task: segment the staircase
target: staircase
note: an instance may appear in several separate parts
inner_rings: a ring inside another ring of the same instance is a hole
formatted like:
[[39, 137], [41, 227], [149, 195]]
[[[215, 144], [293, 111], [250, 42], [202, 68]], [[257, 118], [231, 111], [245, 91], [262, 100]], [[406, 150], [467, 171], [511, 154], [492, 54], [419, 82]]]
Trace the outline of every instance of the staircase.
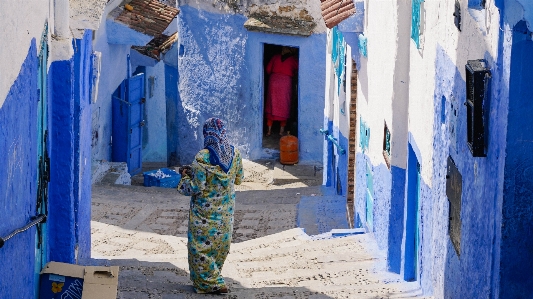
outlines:
[[[230, 253], [224, 265], [222, 273], [231, 292], [224, 296], [195, 295], [189, 279], [187, 255], [187, 230], [189, 198], [178, 194], [175, 190], [166, 188], [99, 184], [93, 185], [92, 212], [92, 259], [83, 263], [95, 265], [120, 265], [118, 293], [118, 299], [153, 298], [207, 298], [258, 299], [275, 298], [279, 299], [376, 298], [424, 298], [417, 282], [404, 282], [397, 274], [386, 272], [386, 257], [378, 248], [371, 234], [365, 234], [360, 230], [347, 230], [345, 197], [337, 196], [318, 186], [307, 186], [320, 181], [322, 176], [315, 167], [302, 165], [298, 168], [285, 168], [271, 161], [259, 163], [245, 161], [246, 184], [237, 194], [233, 238]], [[345, 229], [340, 235], [335, 229]]]

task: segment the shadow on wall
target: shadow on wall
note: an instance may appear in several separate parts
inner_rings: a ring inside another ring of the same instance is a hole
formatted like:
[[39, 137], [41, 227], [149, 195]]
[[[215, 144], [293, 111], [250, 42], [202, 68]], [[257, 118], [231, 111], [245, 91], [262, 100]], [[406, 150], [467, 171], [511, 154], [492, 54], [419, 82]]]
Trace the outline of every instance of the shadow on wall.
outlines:
[[[501, 183], [498, 158], [503, 153], [505, 138], [504, 132], [507, 120], [500, 116], [506, 112], [501, 106], [503, 99], [501, 90], [492, 90], [491, 86], [499, 87], [498, 74], [492, 73], [492, 84], [488, 86], [488, 95], [484, 100], [484, 115], [492, 121], [485, 123], [485, 138], [487, 146], [487, 158], [474, 158], [467, 144], [468, 119], [466, 103], [466, 83], [461, 75], [468, 60], [484, 59], [493, 73], [502, 67], [502, 49], [499, 50], [500, 61], [496, 62], [488, 52], [475, 57], [465, 45], [474, 45], [473, 41], [485, 41], [486, 37], [476, 28], [464, 28], [459, 36], [457, 53], [452, 56], [460, 58], [454, 62], [441, 46], [437, 47], [437, 57], [436, 66], [438, 75], [434, 78], [436, 88], [434, 98], [435, 115], [434, 122], [434, 156], [433, 187], [438, 199], [435, 205], [438, 212], [434, 214], [442, 218], [433, 220], [439, 225], [435, 232], [436, 248], [442, 256], [434, 265], [434, 273], [444, 272], [442, 288], [438, 293], [442, 292], [444, 298], [488, 298], [494, 296], [495, 287], [492, 283], [496, 276], [495, 250], [498, 243], [497, 236], [497, 197]], [[449, 229], [451, 220], [449, 200], [446, 195], [446, 168], [448, 156], [453, 159], [462, 178], [462, 189], [460, 201], [460, 237], [455, 244], [460, 244], [457, 252], [450, 238]], [[475, 20], [470, 20], [469, 26], [480, 26]], [[488, 43], [484, 48], [491, 49]], [[503, 33], [499, 33], [502, 41]]]
[[509, 93], [509, 103], [505, 165], [505, 176], [502, 209], [500, 266], [500, 278], [499, 291], [500, 298], [533, 298], [533, 276], [531, 272], [533, 265], [533, 231], [530, 226], [533, 219], [533, 165], [533, 158], [531, 154], [533, 150], [533, 124], [530, 119], [533, 112], [533, 91], [531, 87], [533, 83], [533, 49], [532, 32], [528, 30], [525, 21], [521, 21], [514, 27], [512, 41]]

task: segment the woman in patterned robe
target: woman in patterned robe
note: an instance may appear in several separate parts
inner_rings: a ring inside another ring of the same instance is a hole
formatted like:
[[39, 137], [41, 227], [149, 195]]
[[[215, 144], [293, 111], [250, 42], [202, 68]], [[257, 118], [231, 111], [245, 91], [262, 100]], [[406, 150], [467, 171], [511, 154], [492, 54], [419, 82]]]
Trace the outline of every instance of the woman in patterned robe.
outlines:
[[191, 280], [197, 293], [227, 293], [228, 289], [221, 274], [222, 267], [229, 251], [232, 238], [235, 195], [234, 184], [240, 185], [243, 178], [242, 158], [239, 151], [228, 143], [223, 121], [217, 118], [209, 118], [203, 126], [204, 144], [204, 149], [198, 152], [189, 169], [181, 170], [182, 178], [177, 188], [181, 194], [191, 196], [188, 229], [188, 260]]

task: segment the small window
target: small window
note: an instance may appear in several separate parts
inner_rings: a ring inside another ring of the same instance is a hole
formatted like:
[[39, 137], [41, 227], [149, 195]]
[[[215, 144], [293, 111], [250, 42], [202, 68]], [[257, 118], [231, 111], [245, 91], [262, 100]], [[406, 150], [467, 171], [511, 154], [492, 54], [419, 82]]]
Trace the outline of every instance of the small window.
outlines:
[[391, 161], [390, 163], [391, 157], [391, 135], [386, 123], [384, 125], [383, 150], [383, 155], [386, 162], [388, 168], [390, 169], [391, 165]]
[[461, 205], [462, 183], [462, 176], [455, 164], [451, 156], [449, 156], [447, 160], [446, 190], [446, 194], [449, 202], [449, 235], [452, 243], [458, 256], [460, 256], [461, 232], [461, 227], [462, 223], [461, 218]]
[[362, 56], [367, 57], [367, 36], [366, 38], [363, 34], [359, 34], [358, 39], [358, 44], [359, 52]]
[[455, 10], [453, 14], [454, 18], [454, 23], [458, 30], [461, 31], [461, 9], [459, 0], [456, 0], [455, 5]]
[[364, 121], [360, 117], [360, 137], [359, 135], [360, 141], [360, 146], [363, 152], [367, 151], [369, 147], [370, 129]]
[[485, 60], [481, 59], [479, 60], [468, 60], [466, 66], [466, 102], [465, 104], [467, 108], [467, 143], [471, 152], [474, 157], [486, 157], [485, 131], [484, 106], [488, 104], [488, 86], [491, 75], [490, 71], [486, 66]]

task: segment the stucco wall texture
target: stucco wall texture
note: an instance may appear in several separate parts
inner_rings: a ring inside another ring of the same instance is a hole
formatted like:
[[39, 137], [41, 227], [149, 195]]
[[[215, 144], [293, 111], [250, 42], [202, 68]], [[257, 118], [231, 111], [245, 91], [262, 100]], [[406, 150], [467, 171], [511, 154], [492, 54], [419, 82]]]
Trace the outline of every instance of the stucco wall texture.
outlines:
[[[36, 42], [34, 38], [30, 44], [25, 46], [26, 58], [20, 68], [20, 72], [3, 101], [4, 105], [0, 109], [0, 166], [0, 204], [3, 214], [3, 219], [0, 223], [0, 235], [4, 237], [16, 229], [24, 226], [35, 213], [36, 207], [36, 188], [37, 148], [36, 144], [37, 136], [37, 78], [37, 57]], [[8, 240], [0, 250], [0, 258], [2, 262], [0, 266], [0, 294], [7, 298], [32, 298], [34, 290], [30, 287], [37, 283], [34, 276], [35, 248], [35, 239], [36, 231], [34, 227], [27, 232]], [[22, 114], [28, 122], [19, 121]]]
[[[504, 195], [504, 183], [514, 190], [519, 183], [525, 191], [531, 180], [516, 176], [512, 171], [518, 169], [506, 150], [510, 143], [508, 128], [509, 92], [510, 80], [529, 80], [527, 74], [510, 74], [516, 65], [528, 62], [516, 58], [512, 69], [513, 27], [522, 19], [531, 24], [529, 14], [532, 4], [526, 1], [488, 1], [484, 10], [471, 9], [466, 1], [461, 1], [462, 21], [461, 31], [457, 30], [451, 18], [446, 18], [454, 9], [454, 1], [426, 1], [422, 4], [421, 45], [419, 49], [410, 39], [408, 52], [401, 46], [405, 24], [400, 21], [406, 16], [398, 6], [409, 5], [408, 1], [378, 2], [366, 1], [365, 35], [368, 39], [368, 58], [360, 57], [357, 110], [359, 118], [371, 129], [369, 148], [365, 151], [358, 147], [356, 170], [356, 224], [366, 226], [367, 166], [373, 181], [373, 232], [381, 249], [388, 250], [389, 271], [404, 273], [407, 253], [405, 239], [409, 174], [413, 169], [406, 168], [407, 148], [399, 148], [399, 141], [412, 147], [413, 156], [420, 165], [419, 209], [420, 251], [417, 279], [425, 293], [440, 298], [514, 298], [530, 295], [525, 273], [520, 270], [510, 271], [518, 263], [509, 261], [520, 251], [524, 257], [522, 265], [530, 263], [522, 249], [531, 237], [518, 223], [528, 223], [530, 215], [519, 210], [516, 205], [525, 206], [530, 202], [517, 193]], [[473, 59], [485, 59], [492, 74], [487, 101], [488, 135], [487, 158], [473, 158], [466, 142], [467, 112], [464, 103], [466, 99], [465, 64]], [[446, 169], [448, 156], [452, 157], [462, 176], [461, 247], [458, 257], [448, 235], [449, 203], [446, 194]], [[383, 120], [387, 123], [393, 137], [392, 155], [398, 158], [389, 171], [384, 163], [382, 154]], [[407, 97], [408, 110], [394, 109], [399, 97]], [[513, 104], [522, 109], [530, 109], [526, 104], [520, 102]], [[402, 93], [401, 84], [408, 84], [408, 93]], [[406, 60], [408, 65], [398, 64], [398, 59]], [[518, 102], [521, 97], [523, 93], [514, 93]], [[514, 228], [502, 231], [506, 224]], [[529, 165], [528, 158], [521, 162]]]
[[159, 62], [153, 67], [146, 67], [145, 73], [146, 83], [146, 102], [144, 111], [146, 124], [143, 130], [143, 139], [142, 158], [143, 162], [167, 162], [167, 123], [165, 89], [166, 91], [165, 76], [165, 63]]
[[95, 33], [95, 37], [93, 43], [93, 50], [101, 52], [101, 61], [102, 69], [100, 76], [96, 103], [92, 104], [92, 109], [95, 113], [92, 118], [93, 122], [92, 132], [97, 132], [97, 139], [93, 141], [92, 152], [92, 160], [104, 160], [111, 161], [111, 146], [112, 142], [111, 138], [112, 126], [112, 95], [127, 75], [127, 56], [130, 52], [130, 45], [109, 44], [107, 40], [106, 22], [106, 18], [109, 13], [120, 4], [120, 1], [115, 0], [108, 3], [104, 11], [102, 19], [99, 28]]
[[263, 43], [298, 47], [300, 51], [299, 72], [299, 125], [298, 130], [300, 157], [301, 163], [322, 161], [322, 152], [316, 149], [322, 147], [323, 138], [319, 132], [321, 125], [315, 121], [323, 118], [324, 100], [323, 96], [325, 76], [320, 70], [324, 70], [326, 34], [314, 34], [309, 37], [290, 36], [247, 31], [243, 26], [247, 18], [239, 14], [224, 14], [208, 12], [183, 5], [178, 16], [179, 48], [178, 68], [179, 80], [178, 90], [180, 98], [177, 109], [178, 133], [177, 152], [180, 163], [187, 164], [191, 162], [195, 154], [203, 146], [202, 125], [207, 118], [214, 116], [219, 117], [227, 122], [229, 140], [239, 148], [245, 158], [256, 159], [263, 156], [261, 143], [262, 137], [263, 109]]
[[[2, 20], [2, 28], [9, 28], [9, 30], [0, 30], [0, 40], [10, 42], [3, 42], [0, 48], [0, 55], [3, 59], [0, 60], [0, 68], [2, 71], [2, 76], [0, 76], [0, 107], [2, 106], [13, 84], [20, 73], [20, 68], [27, 57], [27, 49], [33, 39], [39, 41], [43, 32], [44, 25], [49, 15], [49, 1], [27, 0], [21, 1], [2, 1], [0, 4], [0, 20]], [[24, 17], [21, 17], [21, 7], [31, 7], [31, 9], [24, 10]], [[49, 24], [53, 29], [53, 23]]]

